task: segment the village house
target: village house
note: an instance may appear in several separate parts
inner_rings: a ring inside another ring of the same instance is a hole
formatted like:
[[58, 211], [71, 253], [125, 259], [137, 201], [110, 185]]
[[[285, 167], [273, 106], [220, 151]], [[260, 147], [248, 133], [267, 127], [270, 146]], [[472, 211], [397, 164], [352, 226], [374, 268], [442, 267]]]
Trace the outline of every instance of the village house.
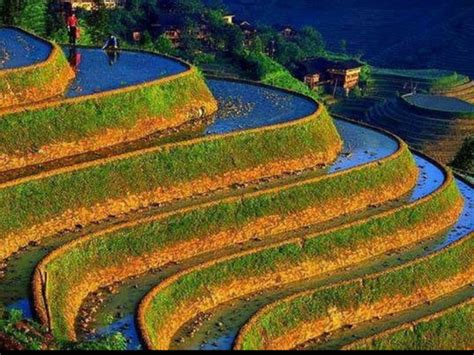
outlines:
[[358, 85], [363, 64], [355, 60], [333, 61], [322, 58], [312, 58], [299, 63], [296, 72], [297, 77], [302, 80], [312, 89], [313, 89], [321, 85], [327, 85], [336, 88], [341, 88], [347, 93]]
[[250, 46], [253, 42], [257, 33], [257, 29], [249, 22], [244, 20], [234, 19], [234, 25], [238, 26], [242, 31], [242, 34], [243, 32], [245, 38], [244, 43], [246, 46]]
[[295, 38], [297, 34], [297, 30], [294, 28], [290, 26], [280, 25], [276, 25], [275, 28], [284, 38], [290, 40]]
[[173, 45], [173, 46], [177, 47], [180, 45], [181, 39], [181, 31], [177, 26], [169, 25], [171, 26], [166, 26], [162, 27], [163, 35], [164, 36], [169, 40], [170, 40]]
[[81, 8], [90, 11], [96, 8], [101, 4], [108, 8], [112, 9], [114, 8], [121, 7], [125, 6], [126, 0], [59, 0], [65, 10], [67, 11], [71, 9]]
[[234, 23], [235, 16], [234, 14], [226, 13], [228, 14], [224, 14], [222, 18], [227, 24], [233, 25]]

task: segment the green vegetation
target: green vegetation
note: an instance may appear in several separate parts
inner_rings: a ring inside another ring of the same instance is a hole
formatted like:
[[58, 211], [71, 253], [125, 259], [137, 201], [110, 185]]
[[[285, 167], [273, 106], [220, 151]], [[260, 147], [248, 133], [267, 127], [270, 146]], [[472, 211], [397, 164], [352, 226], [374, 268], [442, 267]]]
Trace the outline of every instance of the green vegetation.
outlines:
[[46, 34], [48, 7], [48, 0], [2, 0], [0, 3], [0, 24], [15, 25], [34, 32], [40, 35], [44, 35]]
[[455, 77], [459, 80], [464, 80], [467, 78], [451, 71], [434, 69], [398, 69], [382, 68], [372, 67], [371, 70], [374, 75], [378, 75], [391, 76], [405, 78], [410, 78], [435, 82], [444, 82], [446, 83], [453, 82]]
[[427, 257], [420, 259], [415, 262], [376, 276], [317, 290], [277, 302], [253, 319], [252, 327], [242, 334], [242, 349], [262, 349], [273, 340], [287, 333], [296, 329], [304, 323], [312, 322], [328, 316], [331, 309], [348, 310], [370, 305], [396, 295], [409, 296], [422, 288], [450, 278], [456, 275], [467, 271], [472, 265], [472, 254], [474, 250], [474, 238], [470, 237], [439, 252], [433, 257]]
[[313, 98], [316, 99], [320, 98], [320, 93], [309, 89], [309, 87], [299, 80], [292, 76], [290, 72], [285, 67], [278, 63], [262, 52], [250, 52], [245, 57], [245, 62], [244, 67], [249, 73], [253, 73], [253, 79], [260, 81], [266, 84], [295, 91]]
[[473, 302], [454, 307], [447, 312], [437, 317], [426, 320], [422, 320], [412, 327], [404, 327], [385, 334], [357, 342], [348, 348], [358, 350], [403, 350], [407, 349], [414, 350], [450, 350], [471, 349], [474, 343], [474, 305]]
[[[166, 347], [166, 339], [160, 339], [159, 331], [176, 312], [190, 301], [207, 295], [210, 288], [222, 286], [231, 281], [240, 280], [244, 282], [249, 278], [270, 275], [278, 271], [284, 271], [308, 262], [329, 261], [337, 259], [341, 251], [355, 250], [359, 247], [379, 238], [388, 238], [399, 230], [409, 228], [416, 229], [421, 224], [426, 223], [451, 207], [460, 196], [456, 186], [453, 182], [447, 189], [437, 194], [434, 198], [414, 206], [408, 206], [387, 215], [381, 215], [351, 226], [347, 226], [335, 231], [322, 233], [315, 236], [306, 238], [303, 244], [299, 239], [277, 247], [271, 247], [249, 254], [218, 263], [201, 270], [192, 271], [171, 284], [156, 295], [143, 313], [145, 317], [145, 324], [142, 324], [154, 345], [160, 344]], [[366, 289], [377, 297], [378, 288], [374, 286]], [[259, 348], [255, 342], [251, 340], [250, 345], [244, 348]], [[273, 324], [271, 330], [275, 332], [281, 329]], [[351, 181], [359, 181], [353, 176]], [[280, 319], [285, 325], [287, 320]], [[340, 190], [343, 184], [338, 184]]]
[[62, 142], [73, 142], [99, 134], [110, 128], [121, 129], [129, 129], [134, 127], [140, 120], [157, 117], [172, 121], [177, 111], [185, 107], [198, 109], [207, 105], [214, 100], [201, 75], [197, 71], [167, 82], [144, 86], [139, 86], [125, 91], [96, 97], [95, 95], [77, 99], [68, 99], [58, 104], [53, 104], [29, 110], [12, 113], [7, 113], [1, 116], [0, 125], [0, 152], [6, 154], [39, 150], [44, 145]]
[[[15, 349], [6, 349], [9, 350], [42, 350], [46, 349], [51, 350], [126, 350], [126, 339], [121, 333], [117, 333], [78, 343], [64, 342], [58, 342], [49, 334], [43, 326], [33, 321], [25, 319], [21, 311], [17, 310], [8, 310], [0, 309], [0, 337], [6, 337], [12, 341]], [[0, 349], [2, 346], [8, 346], [8, 343], [0, 344]]]
[[74, 211], [82, 207], [90, 207], [110, 199], [118, 199], [159, 188], [166, 189], [177, 184], [189, 182], [200, 178], [216, 176], [229, 172], [235, 172], [276, 161], [301, 158], [311, 154], [325, 153], [339, 144], [340, 139], [330, 117], [325, 113], [319, 117], [287, 126], [232, 135], [214, 136], [189, 143], [172, 145], [147, 153], [119, 160], [115, 160], [96, 166], [25, 183], [0, 190], [0, 235], [4, 241], [9, 233], [21, 230], [47, 221], [69, 210]]
[[[48, 291], [47, 298], [54, 301], [49, 304], [53, 327], [53, 331], [57, 336], [64, 337], [67, 327], [64, 314], [71, 311], [70, 294], [69, 290], [75, 285], [80, 284], [82, 278], [94, 269], [102, 269], [120, 264], [127, 258], [142, 257], [192, 239], [205, 238], [222, 231], [236, 231], [262, 217], [275, 215], [288, 216], [311, 207], [320, 205], [322, 209], [334, 199], [349, 198], [368, 191], [376, 191], [390, 186], [396, 181], [404, 180], [411, 172], [414, 162], [409, 151], [405, 150], [401, 157], [382, 164], [355, 170], [342, 174], [286, 188], [282, 190], [259, 194], [245, 196], [241, 199], [231, 199], [212, 205], [173, 215], [164, 219], [124, 229], [77, 243], [68, 251], [46, 265], [43, 271], [48, 273]], [[458, 197], [456, 188], [450, 187], [450, 197], [440, 197], [438, 201], [430, 203], [431, 209], [441, 210], [448, 207], [453, 199]], [[281, 248], [281, 258], [287, 257], [287, 250], [295, 249], [300, 253], [293, 261], [303, 260], [303, 254], [311, 251], [305, 247], [304, 251], [293, 245]], [[256, 258], [256, 262], [262, 262], [262, 271], [281, 264], [271, 258], [263, 260]], [[402, 223], [409, 220], [414, 223], [424, 218], [424, 214], [414, 215], [409, 211], [405, 213], [405, 220], [400, 217]], [[220, 280], [219, 275], [225, 276], [233, 267], [216, 270], [216, 280]], [[344, 236], [345, 241], [340, 241], [342, 248], [346, 242], [351, 244], [349, 233]], [[316, 238], [327, 242], [333, 243], [332, 235], [327, 238]], [[255, 265], [251, 263], [246, 275], [250, 272]], [[280, 252], [267, 252], [276, 257]], [[249, 149], [255, 152], [259, 150]]]
[[25, 102], [37, 101], [58, 95], [62, 95], [66, 89], [73, 75], [66, 58], [61, 49], [58, 46], [55, 50], [57, 51], [48, 63], [41, 67], [27, 68], [20, 70], [0, 72], [0, 95], [10, 101], [21, 104]]
[[437, 79], [433, 82], [432, 89], [434, 91], [442, 91], [451, 89], [453, 87], [467, 83], [469, 80], [468, 76], [457, 74], [457, 73], [453, 73], [450, 75], [444, 76]]
[[461, 148], [450, 165], [454, 168], [462, 171], [474, 177], [474, 136], [466, 138]]

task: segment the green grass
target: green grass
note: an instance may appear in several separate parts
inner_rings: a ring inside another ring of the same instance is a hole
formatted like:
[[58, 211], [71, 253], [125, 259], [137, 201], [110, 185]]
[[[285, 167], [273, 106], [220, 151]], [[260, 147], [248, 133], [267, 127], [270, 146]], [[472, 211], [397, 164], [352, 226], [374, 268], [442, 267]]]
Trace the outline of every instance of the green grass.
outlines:
[[463, 144], [460, 150], [458, 151], [451, 164], [454, 168], [462, 171], [474, 177], [474, 134], [464, 140]]
[[[444, 191], [432, 199], [415, 207], [406, 208], [385, 216], [379, 216], [359, 224], [306, 239], [304, 245], [295, 242], [278, 247], [274, 247], [219, 263], [210, 267], [187, 274], [161, 292], [152, 300], [150, 308], [146, 312], [146, 328], [150, 337], [155, 344], [160, 341], [158, 331], [176, 311], [185, 306], [187, 301], [205, 296], [209, 287], [222, 285], [233, 280], [245, 280], [250, 277], [271, 274], [278, 270], [282, 271], [315, 259], [333, 260], [341, 250], [355, 250], [362, 244], [384, 236], [388, 238], [399, 230], [407, 227], [414, 228], [421, 223], [428, 221], [444, 211], [449, 210], [459, 197], [459, 192], [454, 182]], [[379, 290], [377, 285], [373, 285], [372, 290], [375, 297]]]
[[48, 273], [48, 299], [55, 301], [50, 304], [53, 323], [53, 331], [63, 337], [66, 326], [63, 315], [68, 306], [68, 290], [93, 268], [100, 269], [115, 265], [128, 257], [139, 257], [191, 239], [203, 238], [220, 231], [237, 230], [261, 217], [275, 215], [287, 216], [312, 206], [324, 206], [334, 199], [355, 195], [364, 191], [381, 189], [407, 176], [414, 164], [410, 151], [406, 150], [400, 159], [391, 160], [387, 163], [352, 171], [335, 177], [292, 187], [276, 192], [248, 196], [242, 199], [222, 202], [218, 204], [174, 215], [160, 221], [145, 224], [111, 233], [82, 243], [47, 265], [45, 269]]
[[46, 222], [68, 210], [76, 210], [82, 207], [90, 207], [110, 199], [118, 199], [156, 189], [160, 187], [164, 189], [201, 178], [214, 176], [254, 167], [275, 161], [300, 158], [313, 153], [324, 153], [330, 147], [339, 142], [339, 137], [330, 117], [325, 112], [321, 116], [298, 124], [267, 130], [252, 131], [234, 135], [217, 136], [183, 145], [174, 145], [149, 153], [109, 162], [105, 164], [29, 182], [0, 190], [0, 241], [10, 233]]
[[[35, 321], [25, 319], [25, 318], [20, 310], [5, 310], [0, 308], [0, 332], [24, 347], [25, 350], [117, 350], [127, 350], [127, 339], [120, 333], [111, 334], [80, 342], [58, 342], [54, 339], [47, 338], [48, 333], [46, 329]], [[22, 324], [23, 328], [18, 327], [17, 324]]]
[[438, 317], [428, 320], [419, 322], [411, 328], [400, 329], [356, 343], [348, 348], [355, 350], [463, 350], [472, 348], [474, 341], [474, 303], [470, 303], [455, 307]]
[[453, 87], [467, 83], [469, 80], [469, 78], [463, 75], [457, 74], [458, 73], [453, 73], [450, 75], [444, 76], [439, 78], [434, 81], [432, 86], [432, 90], [437, 91], [444, 90], [448, 90]]
[[433, 82], [450, 83], [456, 82], [462, 80], [466, 77], [451, 71], [434, 69], [417, 69], [419, 70], [382, 68], [381, 68], [371, 67], [371, 73], [375, 75], [393, 76], [403, 78], [410, 78], [429, 81]]
[[[68, 84], [68, 78], [61, 78], [59, 75], [69, 69], [69, 64], [61, 49], [57, 48], [59, 54], [54, 57], [54, 60], [39, 68], [26, 68], [22, 70], [17, 70], [10, 72], [0, 73], [0, 96], [13, 94], [21, 97], [24, 93], [33, 88], [36, 89], [41, 88], [48, 89], [49, 85], [53, 84], [58, 87], [58, 90], [61, 89], [65, 90]], [[60, 80], [65, 80], [60, 86], [59, 82]], [[63, 94], [59, 90], [56, 94], [57, 95]], [[45, 97], [40, 98], [45, 100]]]
[[196, 72], [165, 83], [136, 88], [131, 91], [98, 97], [93, 96], [84, 100], [68, 100], [58, 105], [2, 115], [0, 121], [0, 153], [6, 154], [33, 151], [47, 145], [63, 142], [73, 142], [99, 134], [108, 129], [129, 129], [135, 126], [142, 119], [157, 117], [172, 120], [177, 110], [187, 107], [199, 108], [204, 104], [214, 100], [200, 73]]
[[252, 327], [243, 335], [242, 349], [263, 349], [266, 343], [298, 328], [303, 323], [316, 321], [329, 315], [329, 310], [335, 307], [340, 310], [355, 309], [362, 306], [373, 304], [386, 298], [397, 294], [407, 296], [426, 286], [435, 284], [440, 281], [448, 279], [462, 272], [466, 271], [471, 267], [474, 242], [474, 238], [466, 238], [462, 243], [454, 245], [442, 251], [431, 258], [420, 259], [417, 263], [407, 265], [376, 277], [366, 278], [361, 282], [357, 280], [352, 282], [314, 291], [313, 293], [305, 293], [300, 296], [277, 302], [263, 314], [259, 315]]
[[245, 58], [247, 65], [252, 69], [251, 71], [255, 73], [256, 79], [266, 84], [290, 90], [303, 94], [318, 100], [320, 99], [320, 93], [312, 90], [304, 83], [291, 75], [291, 73], [283, 66], [266, 55], [262, 53], [250, 52]]

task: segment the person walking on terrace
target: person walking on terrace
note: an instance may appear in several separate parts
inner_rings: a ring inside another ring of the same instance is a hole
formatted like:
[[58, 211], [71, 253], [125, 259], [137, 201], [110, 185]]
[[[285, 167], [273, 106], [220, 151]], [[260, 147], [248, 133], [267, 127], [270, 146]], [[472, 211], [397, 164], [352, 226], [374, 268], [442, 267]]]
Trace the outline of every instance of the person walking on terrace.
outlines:
[[78, 20], [74, 12], [72, 12], [70, 16], [67, 19], [67, 26], [69, 37], [69, 44], [75, 46], [77, 41], [79, 28], [78, 27]]

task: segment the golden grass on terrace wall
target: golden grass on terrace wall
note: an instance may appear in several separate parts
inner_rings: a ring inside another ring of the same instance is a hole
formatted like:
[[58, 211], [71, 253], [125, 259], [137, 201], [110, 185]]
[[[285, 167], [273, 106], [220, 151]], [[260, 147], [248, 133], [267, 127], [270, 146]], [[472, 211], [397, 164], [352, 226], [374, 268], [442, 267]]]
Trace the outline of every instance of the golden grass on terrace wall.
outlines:
[[[251, 275], [247, 275], [245, 282], [231, 285], [227, 283], [221, 287], [215, 287], [211, 292], [213, 298], [206, 301], [201, 298], [198, 303], [191, 303], [181, 307], [183, 314], [176, 314], [167, 324], [166, 329], [160, 329], [160, 343], [156, 343], [149, 338], [150, 332], [159, 331], [146, 328], [146, 322], [145, 318], [150, 311], [149, 306], [155, 295], [177, 280], [182, 276], [225, 262], [238, 256], [226, 258], [203, 265], [191, 270], [185, 271], [161, 284], [141, 303], [139, 319], [140, 325], [147, 341], [148, 346], [154, 349], [165, 349], [169, 339], [182, 324], [197, 313], [207, 310], [228, 299], [255, 292], [261, 289], [268, 288], [311, 276], [312, 272], [316, 273], [325, 272], [356, 263], [384, 252], [398, 248], [418, 242], [440, 231], [454, 223], [462, 208], [462, 201], [458, 201], [442, 215], [440, 223], [434, 223], [430, 220], [420, 224], [402, 229], [394, 235], [381, 237], [378, 241], [357, 248], [357, 250], [344, 252], [336, 260], [328, 261], [316, 259], [313, 266], [307, 264], [296, 269], [284, 271], [263, 277], [256, 278], [253, 283]], [[447, 189], [452, 191], [453, 177], [447, 179], [446, 183], [434, 194], [407, 206], [383, 213], [385, 217], [395, 216], [398, 211], [403, 210], [408, 211], [412, 209], [423, 208], [424, 204], [430, 204], [431, 200], [442, 196]], [[306, 242], [296, 239], [281, 243], [282, 246], [293, 243], [297, 245]], [[352, 225], [361, 225], [368, 222], [370, 218], [340, 228], [348, 228]], [[278, 248], [277, 244], [259, 249], [264, 250]], [[255, 250], [241, 254], [244, 256], [259, 252]], [[328, 231], [320, 234], [331, 233]], [[248, 284], [248, 289], [243, 286]], [[380, 218], [380, 215], [373, 218]]]
[[[75, 318], [80, 305], [87, 294], [102, 286], [145, 272], [152, 267], [158, 267], [172, 261], [180, 260], [217, 249], [224, 248], [239, 242], [247, 242], [256, 235], [269, 238], [276, 234], [289, 231], [336, 217], [343, 213], [349, 213], [366, 207], [372, 203], [381, 203], [399, 197], [410, 190], [416, 182], [416, 168], [412, 171], [400, 162], [402, 174], [394, 179], [393, 185], [381, 186], [376, 190], [366, 191], [341, 198], [288, 215], [268, 215], [252, 221], [236, 230], [236, 226], [212, 234], [200, 236], [188, 241], [180, 242], [155, 250], [148, 250], [146, 255], [127, 258], [127, 265], [105, 267], [100, 270], [95, 270], [89, 275], [77, 282], [77, 287], [73, 287], [70, 291], [72, 296], [68, 301], [68, 306], [62, 312], [68, 320], [68, 326], [71, 338]], [[46, 269], [49, 263], [79, 249], [90, 241], [101, 238], [110, 239], [113, 235], [125, 229], [156, 222], [166, 223], [168, 218], [181, 213], [186, 220], [187, 214], [199, 209], [211, 209], [221, 203], [228, 204], [238, 204], [242, 201], [255, 199], [268, 197], [293, 188], [340, 176], [344, 176], [363, 169], [372, 170], [383, 169], [384, 165], [377, 162], [328, 176], [257, 192], [197, 206], [177, 213], [150, 218], [114, 228], [95, 235], [90, 235], [72, 242], [50, 254], [40, 265], [35, 276], [35, 290], [40, 290], [44, 289]], [[38, 312], [45, 323], [49, 323], [46, 313], [46, 305], [41, 300], [46, 296], [39, 291], [35, 291], [38, 308]], [[407, 148], [403, 145], [399, 152], [385, 159], [387, 163], [400, 157], [404, 158], [408, 153]], [[49, 281], [51, 282], [53, 276], [50, 272]], [[380, 189], [385, 192], [380, 195]]]
[[[235, 183], [248, 182], [297, 170], [302, 170], [333, 161], [341, 148], [341, 141], [330, 118], [321, 107], [312, 114], [299, 120], [256, 129], [200, 138], [147, 149], [52, 171], [6, 183], [0, 186], [0, 197], [4, 196], [7, 205], [12, 204], [9, 208], [5, 207], [4, 220], [6, 225], [19, 214], [28, 217], [16, 231], [2, 235], [3, 244], [0, 250], [0, 258], [4, 258], [21, 247], [34, 240], [39, 241], [44, 237], [79, 224], [86, 224], [103, 219], [112, 214], [117, 215], [148, 206], [153, 203], [163, 203], [227, 187]], [[301, 134], [311, 137], [311, 144], [303, 149], [294, 149], [296, 155], [286, 161], [282, 161], [287, 146], [278, 141], [282, 136], [294, 145], [301, 139]], [[27, 197], [31, 203], [14, 215], [8, 216], [18, 203]], [[40, 206], [48, 206], [53, 202], [55, 212], [40, 211], [30, 206], [34, 199]], [[111, 177], [115, 181], [132, 179], [135, 186], [120, 184], [104, 185]], [[261, 149], [266, 152], [261, 158], [250, 158], [251, 149]], [[163, 163], [175, 156], [172, 168], [163, 170]], [[158, 175], [155, 179], [143, 181], [142, 177], [151, 174]], [[61, 195], [62, 202], [57, 198], [50, 202], [50, 196]], [[247, 157], [235, 165], [241, 153]], [[200, 163], [211, 156], [216, 157], [205, 164]], [[129, 165], [141, 171], [134, 174]], [[105, 193], [105, 197], [93, 196]]]
[[[75, 76], [63, 52], [58, 45], [48, 42], [51, 46], [51, 51], [49, 57], [43, 62], [23, 67], [0, 70], [0, 117], [2, 114], [1, 110], [12, 106], [33, 103], [61, 95], [65, 92], [70, 82]], [[44, 40], [26, 31], [16, 28], [19, 31], [25, 32], [29, 35], [37, 38], [42, 41]]]
[[145, 83], [85, 96], [55, 100], [43, 103], [28, 105], [0, 111], [0, 171], [17, 168], [92, 151], [141, 138], [161, 130], [172, 128], [205, 115], [211, 115], [217, 111], [217, 103], [200, 73], [193, 67], [189, 67], [186, 71]]
[[[265, 336], [260, 350], [291, 349], [325, 333], [335, 331], [345, 324], [350, 324], [354, 325], [371, 319], [375, 317], [403, 311], [433, 300], [465, 286], [474, 280], [474, 264], [471, 262], [463, 266], [465, 271], [457, 272], [438, 282], [426, 285], [406, 295], [403, 291], [394, 290], [391, 295], [372, 303], [364, 303], [351, 307], [328, 309], [327, 316], [306, 322], [297, 323], [295, 328], [287, 330], [283, 335], [276, 337]], [[410, 269], [410, 267], [418, 265], [423, 266], [431, 260], [441, 257], [446, 253], [464, 248], [472, 248], [472, 240], [474, 234], [470, 233], [469, 235], [445, 248], [427, 256], [413, 260], [400, 266], [386, 270], [382, 272], [314, 290], [305, 291], [277, 301], [266, 306], [256, 313], [242, 329], [235, 343], [235, 349], [246, 349], [245, 339], [251, 331], [258, 329], [260, 320], [280, 305], [287, 304], [292, 304], [305, 297], [310, 297], [326, 290], [337, 292], [347, 286], [354, 285], [364, 285], [368, 281], [377, 281], [387, 275], [396, 275]]]

